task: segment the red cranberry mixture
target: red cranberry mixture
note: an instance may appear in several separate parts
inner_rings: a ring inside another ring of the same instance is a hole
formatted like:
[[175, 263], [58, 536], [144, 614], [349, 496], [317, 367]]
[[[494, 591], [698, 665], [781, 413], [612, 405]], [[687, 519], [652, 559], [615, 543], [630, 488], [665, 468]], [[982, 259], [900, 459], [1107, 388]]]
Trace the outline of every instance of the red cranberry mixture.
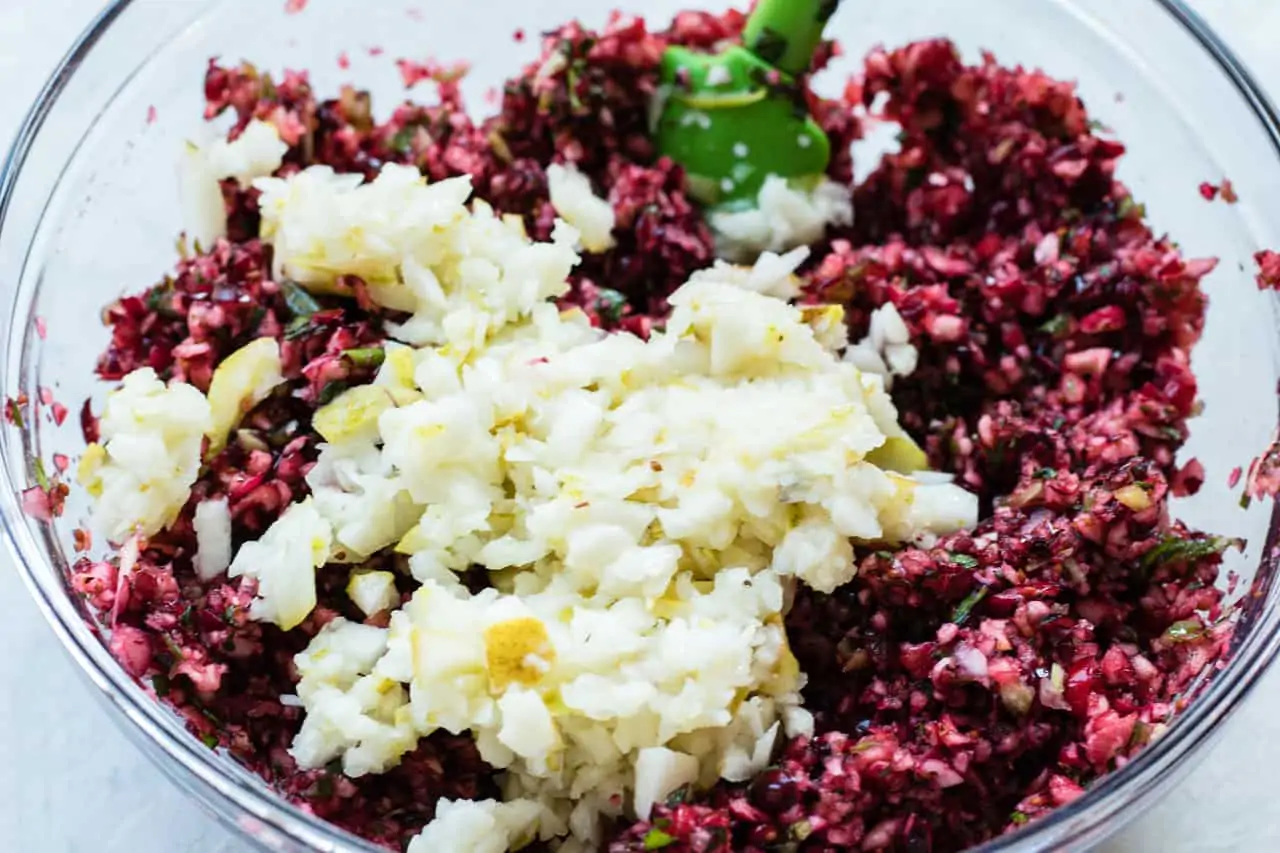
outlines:
[[[617, 827], [610, 851], [956, 851], [1014, 828], [1074, 798], [1157, 736], [1225, 652], [1232, 628], [1215, 585], [1225, 541], [1190, 532], [1168, 517], [1168, 498], [1198, 489], [1203, 467], [1174, 463], [1198, 396], [1188, 356], [1202, 329], [1206, 301], [1199, 284], [1215, 262], [1188, 260], [1144, 224], [1143, 209], [1112, 176], [1123, 145], [1097, 133], [1071, 86], [1023, 69], [964, 65], [946, 40], [875, 52], [840, 100], [809, 99], [834, 142], [833, 179], [852, 182], [849, 147], [867, 120], [899, 124], [901, 143], [855, 191], [856, 224], [818, 245], [805, 271], [808, 301], [844, 303], [856, 338], [877, 305], [895, 303], [922, 354], [917, 373], [893, 388], [904, 422], [939, 467], [982, 496], [985, 521], [930, 546], [861, 554], [858, 579], [832, 596], [800, 590], [788, 621], [792, 648], [811, 679], [804, 693], [819, 726], [815, 737], [786, 744], [774, 767], [750, 784], [679, 794], [643, 824]], [[496, 783], [468, 737], [432, 736], [391, 773], [349, 780], [337, 768], [301, 771], [287, 753], [301, 713], [278, 698], [294, 691], [293, 655], [334, 616], [363, 619], [346, 598], [341, 566], [321, 572], [319, 609], [291, 633], [247, 619], [253, 583], [199, 582], [192, 568], [194, 505], [213, 495], [230, 499], [236, 544], [255, 537], [306, 491], [304, 476], [316, 455], [310, 413], [348, 385], [368, 380], [380, 362], [384, 319], [357, 278], [346, 280], [347, 296], [314, 297], [270, 274], [270, 249], [259, 243], [256, 192], [224, 183], [230, 237], [183, 259], [171, 278], [106, 310], [113, 338], [98, 367], [108, 381], [144, 365], [205, 390], [219, 361], [259, 335], [281, 340], [289, 384], [250, 415], [201, 479], [181, 520], [138, 553], [78, 564], [74, 582], [111, 628], [111, 648], [130, 674], [153, 687], [211, 747], [222, 746], [303, 808], [396, 851], [432, 817], [437, 799], [496, 796]], [[414, 164], [433, 180], [470, 174], [478, 195], [545, 238], [553, 223], [545, 167], [572, 160], [617, 211], [616, 247], [577, 269], [570, 298], [604, 327], [646, 333], [664, 318], [666, 295], [714, 257], [711, 237], [677, 167], [655, 157], [646, 122], [662, 49], [676, 43], [708, 48], [739, 35], [744, 16], [685, 12], [659, 34], [638, 20], [617, 18], [598, 34], [572, 24], [546, 35], [542, 58], [505, 86], [499, 114], [477, 124], [462, 109], [455, 67], [401, 63], [407, 85], [430, 79], [441, 93], [434, 104], [403, 103], [384, 124], [374, 121], [368, 94], [349, 88], [322, 102], [299, 71], [276, 80], [250, 66], [208, 68], [208, 117], [234, 110], [236, 135], [255, 117], [273, 122], [290, 147], [282, 175], [316, 163], [372, 175], [386, 162]], [[1265, 254], [1259, 285], [1280, 281], [1277, 256]]]

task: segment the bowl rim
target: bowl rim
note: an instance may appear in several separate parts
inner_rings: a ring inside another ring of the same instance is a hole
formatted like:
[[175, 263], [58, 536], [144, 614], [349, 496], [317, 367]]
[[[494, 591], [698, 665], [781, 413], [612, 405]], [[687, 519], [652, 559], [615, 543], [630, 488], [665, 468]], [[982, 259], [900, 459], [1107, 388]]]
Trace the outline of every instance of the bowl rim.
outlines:
[[[34, 571], [31, 565], [46, 562], [34, 535], [22, 522], [17, 495], [28, 483], [9, 469], [11, 430], [0, 429], [0, 534], [34, 602], [59, 641], [120, 725], [171, 780], [209, 803], [220, 820], [258, 844], [281, 850], [296, 850], [295, 843], [317, 851], [381, 851], [367, 841], [303, 811], [192, 737], [172, 712], [126, 675], [110, 654], [97, 631], [85, 622], [53, 575]], [[1188, 759], [1220, 731], [1223, 723], [1237, 710], [1280, 650], [1280, 607], [1264, 607], [1242, 644], [1164, 736], [1140, 752], [1132, 761], [1091, 785], [1083, 796], [1020, 829], [974, 848], [973, 853], [1066, 849], [1099, 840], [1099, 827], [1115, 828], [1144, 811], [1188, 766]], [[42, 127], [79, 66], [134, 0], [111, 0], [88, 24], [56, 66], [23, 119], [0, 167], [0, 231], [7, 221], [20, 176]], [[1280, 160], [1280, 113], [1256, 78], [1217, 32], [1183, 0], [1151, 0], [1152, 4], [1170, 16], [1213, 60], [1253, 113]], [[1259, 565], [1275, 565], [1280, 559], [1280, 506], [1274, 507]], [[24, 277], [32, 258], [29, 253], [22, 261]]]

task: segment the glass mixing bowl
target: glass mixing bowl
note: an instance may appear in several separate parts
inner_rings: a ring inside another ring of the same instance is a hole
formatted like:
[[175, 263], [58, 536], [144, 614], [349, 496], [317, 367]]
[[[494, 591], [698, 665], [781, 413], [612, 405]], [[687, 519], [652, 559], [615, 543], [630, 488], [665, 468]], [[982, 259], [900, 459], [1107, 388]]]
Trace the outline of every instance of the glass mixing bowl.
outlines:
[[[846, 2], [837, 21], [847, 58], [822, 79], [834, 87], [868, 47], [939, 35], [951, 36], [971, 58], [989, 48], [1004, 62], [1040, 66], [1055, 76], [1076, 79], [1093, 113], [1129, 145], [1120, 175], [1146, 204], [1157, 228], [1177, 236], [1190, 256], [1218, 256], [1223, 262], [1205, 284], [1212, 303], [1205, 336], [1194, 357], [1205, 405], [1185, 452], [1202, 460], [1210, 473], [1202, 492], [1175, 507], [1189, 525], [1250, 541], [1227, 565], [1241, 577], [1242, 614], [1232, 659], [1207, 685], [1169, 733], [1068, 807], [982, 849], [992, 851], [1071, 850], [1091, 846], [1144, 809], [1185, 772], [1252, 687], [1280, 645], [1273, 553], [1280, 518], [1267, 503], [1242, 511], [1226, 479], [1265, 447], [1277, 422], [1276, 296], [1252, 283], [1252, 252], [1280, 244], [1280, 120], [1248, 73], [1204, 24], [1175, 0], [913, 0], [894, 3]], [[5, 333], [0, 364], [0, 397], [48, 389], [72, 407], [103, 392], [92, 377], [95, 357], [106, 338], [98, 307], [154, 281], [172, 264], [181, 221], [176, 164], [183, 140], [201, 136], [201, 79], [208, 57], [247, 58], [267, 68], [309, 68], [321, 93], [350, 78], [373, 90], [375, 106], [395, 104], [403, 92], [391, 57], [467, 58], [475, 68], [464, 86], [476, 108], [485, 108], [485, 92], [536, 55], [536, 38], [515, 45], [510, 35], [519, 27], [531, 33], [573, 17], [601, 24], [605, 7], [593, 0], [439, 2], [435, 0], [315, 0], [303, 14], [286, 15], [285, 0], [114, 0], [83, 35], [44, 89], [18, 135], [0, 178], [0, 324]], [[354, 851], [375, 849], [285, 804], [257, 779], [187, 734], [179, 721], [129, 680], [108, 653], [82, 604], [67, 589], [73, 529], [87, 513], [83, 498], [73, 492], [65, 514], [49, 525], [23, 515], [16, 494], [35, 480], [35, 460], [60, 452], [75, 457], [83, 445], [74, 415], [59, 428], [43, 415], [0, 430], [0, 501], [5, 535], [25, 579], [53, 629], [122, 726], [175, 782], [266, 850]], [[1204, 203], [1196, 185], [1230, 176], [1241, 198], [1236, 205]], [[649, 0], [644, 12], [656, 20], [699, 0]], [[349, 72], [335, 61], [342, 50], [352, 57]]]

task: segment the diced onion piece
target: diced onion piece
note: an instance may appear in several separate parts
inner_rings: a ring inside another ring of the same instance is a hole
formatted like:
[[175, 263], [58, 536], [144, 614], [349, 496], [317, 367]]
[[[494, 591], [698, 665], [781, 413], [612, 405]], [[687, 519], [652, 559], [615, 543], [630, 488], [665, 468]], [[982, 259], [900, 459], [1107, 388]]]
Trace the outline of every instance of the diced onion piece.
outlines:
[[216, 453], [224, 447], [228, 436], [246, 414], [267, 398], [276, 387], [284, 381], [279, 345], [273, 338], [258, 338], [230, 355], [215, 369], [209, 389], [208, 397], [213, 416], [213, 423], [209, 431], [210, 453]]
[[400, 597], [395, 584], [395, 574], [387, 571], [355, 571], [350, 577], [346, 591], [348, 596], [362, 612], [369, 616], [390, 609], [400, 602]]
[[229, 571], [231, 577], [246, 576], [258, 580], [257, 596], [251, 609], [252, 619], [274, 623], [288, 631], [302, 623], [315, 607], [317, 600], [315, 571], [329, 560], [332, 543], [332, 527], [319, 514], [310, 498], [289, 508], [268, 529], [261, 539], [243, 545], [233, 561]]
[[498, 803], [492, 800], [478, 801], [452, 801], [444, 798], [437, 804], [435, 817], [409, 845], [407, 853], [437, 853], [444, 850], [453, 853], [505, 853], [509, 850], [519, 850], [535, 837], [538, 820], [543, 810], [537, 802], [526, 800]]
[[211, 580], [226, 571], [230, 565], [232, 556], [232, 521], [227, 498], [202, 501], [195, 509], [193, 525], [197, 541], [197, 551], [194, 562], [198, 576], [205, 581]]
[[641, 749], [636, 761], [634, 807], [637, 816], [642, 820], [647, 820], [654, 805], [663, 801], [682, 786], [692, 784], [697, 781], [699, 773], [699, 761], [693, 756], [662, 747]]
[[589, 179], [571, 166], [554, 164], [546, 168], [551, 202], [559, 216], [580, 232], [583, 246], [590, 253], [602, 253], [611, 248], [615, 243], [612, 233], [615, 223], [615, 213], [608, 201], [594, 195]]
[[103, 446], [90, 445], [78, 470], [80, 482], [94, 499], [94, 522], [112, 542], [122, 542], [136, 533], [148, 537], [169, 526], [180, 515], [198, 475], [204, 435], [212, 423], [209, 402], [196, 388], [179, 381], [166, 386], [151, 368], [142, 368], [127, 375], [119, 389], [111, 393], [99, 424]]
[[312, 419], [312, 426], [328, 443], [335, 444], [377, 439], [378, 435], [378, 421], [383, 412], [395, 407], [395, 402], [388, 388], [381, 385], [366, 385], [349, 389], [315, 412]]

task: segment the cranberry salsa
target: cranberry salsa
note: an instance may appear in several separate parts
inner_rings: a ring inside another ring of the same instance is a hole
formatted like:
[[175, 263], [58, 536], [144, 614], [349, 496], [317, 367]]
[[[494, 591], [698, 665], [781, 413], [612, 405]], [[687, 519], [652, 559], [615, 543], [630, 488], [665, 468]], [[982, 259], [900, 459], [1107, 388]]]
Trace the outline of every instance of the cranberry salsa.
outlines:
[[[1206, 475], [1200, 463], [1175, 460], [1198, 404], [1189, 353], [1202, 332], [1207, 301], [1200, 284], [1216, 262], [1182, 257], [1174, 241], [1151, 232], [1141, 206], [1113, 174], [1126, 149], [1091, 120], [1071, 84], [987, 58], [968, 66], [947, 40], [874, 50], [837, 100], [802, 92], [834, 145], [828, 178], [852, 189], [853, 220], [831, 225], [799, 271], [803, 304], [843, 306], [852, 341], [867, 337], [874, 311], [891, 304], [905, 323], [919, 363], [891, 386], [902, 424], [938, 469], [979, 497], [978, 526], [894, 550], [856, 549], [857, 577], [829, 594], [798, 584], [785, 621], [815, 733], [781, 743], [768, 768], [750, 781], [680, 789], [641, 821], [614, 820], [608, 851], [958, 851], [1005, 833], [1073, 801], [1157, 737], [1227, 651], [1233, 624], [1216, 583], [1226, 540], [1188, 529], [1170, 516], [1169, 498], [1195, 493]], [[335, 618], [385, 627], [389, 613], [364, 614], [346, 593], [350, 565], [320, 568], [315, 609], [293, 630], [250, 618], [254, 579], [204, 578], [194, 564], [198, 504], [225, 498], [236, 546], [256, 539], [309, 489], [305, 478], [321, 451], [311, 414], [346, 390], [373, 380], [399, 312], [378, 306], [361, 277], [344, 276], [334, 293], [312, 293], [273, 271], [272, 248], [262, 240], [258, 190], [230, 178], [221, 181], [227, 236], [193, 248], [160, 283], [106, 308], [112, 340], [97, 364], [100, 378], [113, 382], [142, 367], [207, 393], [215, 370], [233, 353], [259, 337], [278, 341], [284, 384], [245, 415], [222, 450], [208, 454], [183, 511], [162, 532], [76, 566], [73, 585], [101, 615], [120, 665], [177, 712], [210, 748], [223, 748], [300, 808], [397, 852], [434, 817], [438, 801], [499, 798], [498, 778], [469, 735], [431, 734], [388, 772], [349, 777], [340, 765], [302, 770], [288, 751], [302, 722], [294, 657]], [[401, 61], [406, 86], [439, 91], [433, 100], [404, 102], [380, 123], [366, 93], [348, 85], [330, 100], [313, 91], [306, 73], [210, 63], [205, 82], [207, 119], [234, 114], [233, 141], [256, 121], [272, 124], [286, 148], [278, 178], [318, 164], [373, 179], [387, 163], [413, 166], [432, 182], [469, 175], [476, 198], [523, 221], [530, 238], [550, 240], [555, 224], [547, 169], [571, 163], [614, 210], [611, 247], [582, 257], [563, 303], [583, 309], [597, 327], [648, 336], [666, 323], [669, 294], [716, 259], [715, 240], [678, 167], [655, 156], [649, 122], [662, 53], [671, 44], [706, 49], [740, 37], [744, 15], [686, 12], [660, 31], [618, 15], [599, 33], [571, 23], [543, 35], [542, 57], [504, 85], [497, 115], [473, 121], [460, 100], [461, 68]], [[896, 124], [899, 144], [855, 187], [850, 149], [869, 124]], [[393, 570], [402, 598], [417, 586], [388, 551], [360, 568]], [[474, 592], [490, 582], [480, 567], [464, 578]], [[826, 44], [813, 67], [819, 72], [839, 48]], [[85, 440], [96, 440], [97, 420], [85, 409]], [[55, 486], [27, 502], [62, 498]]]

